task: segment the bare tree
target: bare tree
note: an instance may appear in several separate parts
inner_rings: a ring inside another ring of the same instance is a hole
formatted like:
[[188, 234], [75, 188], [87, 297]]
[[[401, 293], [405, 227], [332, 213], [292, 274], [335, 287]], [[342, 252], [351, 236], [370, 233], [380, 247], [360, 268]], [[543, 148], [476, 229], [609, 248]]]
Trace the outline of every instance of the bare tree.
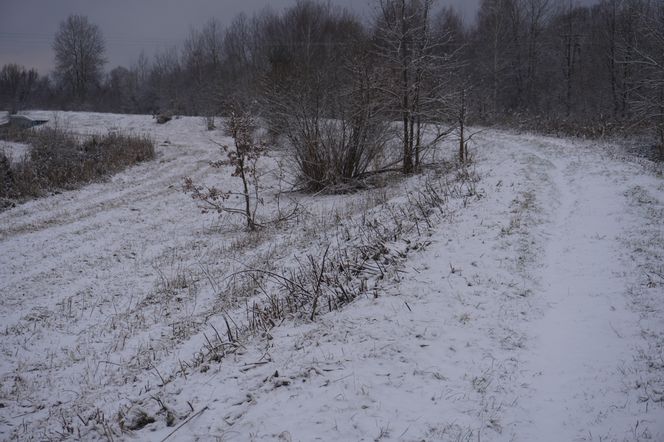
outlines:
[[[268, 59], [266, 54], [270, 47], [267, 41], [263, 41], [263, 26], [270, 16], [269, 12], [265, 12], [261, 15], [250, 20], [245, 14], [238, 15], [226, 30], [224, 37], [223, 50], [224, 55], [222, 73], [224, 81], [220, 85], [220, 91], [226, 100], [231, 102], [235, 100], [258, 95], [260, 80], [264, 75]], [[227, 102], [221, 104], [227, 106]]]
[[643, 42], [631, 45], [627, 44], [623, 50], [630, 58], [624, 57], [621, 64], [629, 64], [637, 67], [641, 75], [638, 85], [634, 90], [633, 104], [638, 123], [644, 123], [652, 127], [657, 137], [660, 157], [664, 160], [664, 4], [657, 3], [644, 9], [638, 18], [640, 22], [640, 34], [645, 37]]
[[537, 106], [538, 93], [543, 86], [540, 79], [543, 47], [543, 33], [551, 12], [551, 0], [520, 0], [519, 6], [524, 10], [524, 26], [526, 45], [525, 63], [526, 69], [524, 81], [524, 93], [525, 107], [532, 108]]
[[28, 71], [22, 66], [14, 64], [9, 64], [4, 66], [0, 72], [0, 108], [4, 108], [12, 114], [17, 112], [20, 108], [24, 106], [34, 92], [39, 78], [38, 73], [33, 69]]
[[169, 113], [181, 113], [184, 109], [184, 94], [186, 79], [183, 73], [183, 69], [178, 56], [178, 51], [177, 47], [171, 47], [160, 52], [155, 55], [151, 70], [150, 79], [152, 87], [155, 91], [156, 97], [153, 111]]
[[[474, 55], [473, 60], [475, 67], [472, 74], [475, 78], [475, 82], [481, 86], [478, 97], [479, 113], [485, 118], [494, 118], [503, 111], [502, 101], [506, 72], [509, 72], [510, 63], [507, 55], [513, 42], [509, 39], [509, 12], [512, 4], [511, 0], [482, 0], [477, 18], [477, 24], [472, 39]], [[488, 103], [482, 103], [488, 98]]]
[[[226, 159], [210, 163], [212, 167], [219, 168], [230, 166], [234, 168], [231, 176], [241, 178], [242, 188], [240, 192], [196, 185], [191, 178], [184, 178], [184, 191], [191, 194], [192, 198], [201, 202], [203, 213], [212, 210], [221, 213], [239, 214], [244, 217], [248, 231], [255, 231], [259, 226], [256, 220], [258, 205], [263, 203], [259, 193], [260, 189], [257, 163], [260, 157], [265, 154], [265, 147], [263, 143], [255, 138], [256, 124], [250, 112], [238, 105], [233, 107], [226, 123], [226, 134], [233, 138], [234, 146], [221, 146], [223, 152], [227, 155]], [[241, 196], [244, 201], [244, 208], [238, 208], [227, 202], [233, 196]]]
[[147, 113], [152, 113], [155, 109], [155, 102], [154, 86], [150, 80], [150, 63], [148, 58], [144, 51], [141, 51], [138, 58], [133, 64], [130, 70], [135, 81], [134, 85], [135, 89], [132, 94], [134, 105], [132, 112]]
[[425, 142], [426, 126], [439, 128], [445, 115], [445, 97], [448, 92], [445, 72], [450, 70], [454, 56], [454, 51], [444, 51], [449, 36], [446, 32], [436, 33], [432, 30], [431, 19], [433, 0], [378, 0], [379, 13], [375, 27], [375, 51], [385, 69], [385, 77], [383, 91], [394, 112], [400, 116], [403, 149], [402, 164], [403, 173], [412, 173], [420, 167], [423, 151], [428, 147], [435, 145], [446, 132], [437, 130], [433, 138]]
[[620, 72], [618, 60], [619, 40], [619, 10], [623, 0], [609, 0], [601, 3], [598, 9], [601, 19], [600, 26], [602, 30], [597, 39], [602, 46], [606, 72], [610, 86], [611, 98], [613, 107], [612, 112], [614, 118], [617, 118], [620, 110]]
[[564, 61], [562, 68], [564, 73], [565, 85], [565, 96], [566, 116], [569, 117], [572, 110], [573, 93], [578, 61], [581, 53], [581, 40], [583, 36], [579, 29], [578, 25], [577, 14], [573, 5], [572, 0], [570, 0], [563, 14], [563, 27], [561, 28], [560, 37], [563, 45]]
[[109, 72], [104, 88], [104, 102], [108, 110], [117, 111], [127, 113], [138, 107], [137, 98], [137, 77], [136, 72], [126, 69], [120, 65]]
[[214, 116], [219, 110], [218, 86], [220, 79], [224, 36], [221, 25], [216, 19], [210, 19], [201, 30], [192, 29], [189, 38], [185, 41], [182, 52], [182, 59], [183, 75], [188, 78], [185, 84], [187, 91], [187, 111], [196, 114], [202, 114], [213, 123]]
[[69, 90], [75, 99], [81, 102], [85, 101], [92, 86], [98, 85], [101, 79], [102, 69], [106, 61], [104, 56], [105, 50], [105, 43], [101, 32], [97, 26], [89, 22], [87, 17], [79, 15], [70, 15], [66, 20], [60, 23], [59, 29], [55, 36], [53, 47], [55, 52], [56, 70], [56, 76]]

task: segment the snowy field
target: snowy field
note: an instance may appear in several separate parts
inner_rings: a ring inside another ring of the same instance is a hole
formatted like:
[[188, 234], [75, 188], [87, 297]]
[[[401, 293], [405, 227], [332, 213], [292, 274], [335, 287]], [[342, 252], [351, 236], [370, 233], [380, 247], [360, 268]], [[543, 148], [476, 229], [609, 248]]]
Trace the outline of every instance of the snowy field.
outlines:
[[[0, 213], [0, 440], [171, 440], [390, 441], [664, 441], [664, 183], [660, 166], [624, 155], [619, 148], [604, 144], [487, 130], [475, 136], [471, 152], [478, 181], [460, 179], [458, 171], [439, 171], [403, 180], [387, 180], [381, 188], [340, 196], [277, 192], [289, 188], [288, 157], [276, 150], [260, 163], [265, 199], [262, 217], [297, 204], [298, 217], [255, 234], [243, 232], [240, 219], [201, 213], [195, 202], [181, 190], [183, 177], [228, 188], [239, 185], [229, 172], [208, 167], [219, 155], [218, 143], [231, 143], [218, 131], [208, 132], [199, 118], [181, 118], [159, 127], [150, 117], [105, 114], [32, 112], [28, 115], [64, 124], [80, 135], [114, 130], [150, 134], [157, 143], [158, 159], [131, 168], [103, 182], [26, 203]], [[376, 255], [355, 273], [364, 294], [338, 311], [324, 306], [314, 322], [305, 314], [286, 315], [274, 326], [255, 327], [252, 307], [280, 295], [278, 283], [230, 277], [257, 268], [280, 274], [324, 261], [331, 246], [335, 256]], [[431, 186], [444, 201], [422, 217], [411, 214]], [[382, 237], [378, 253], [370, 229], [395, 235]], [[437, 157], [453, 157], [454, 145], [450, 143]]]

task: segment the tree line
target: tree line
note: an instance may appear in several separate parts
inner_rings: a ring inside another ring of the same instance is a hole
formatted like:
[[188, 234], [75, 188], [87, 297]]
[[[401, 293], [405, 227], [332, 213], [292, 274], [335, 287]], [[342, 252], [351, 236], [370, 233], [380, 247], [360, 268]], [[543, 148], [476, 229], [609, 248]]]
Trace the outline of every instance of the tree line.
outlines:
[[[143, 52], [132, 65], [105, 71], [104, 40], [99, 28], [82, 16], [70, 16], [60, 27], [54, 39], [55, 71], [49, 77], [10, 63], [0, 70], [0, 103], [9, 111], [33, 107], [139, 113], [168, 113], [205, 116], [224, 115], [239, 102], [256, 108], [274, 131], [286, 136], [296, 148], [303, 168], [312, 168], [311, 175], [321, 177], [327, 173], [325, 158], [313, 159], [312, 155], [335, 157], [336, 168], [359, 168], [334, 171], [337, 176], [357, 175], [382, 147], [385, 121], [398, 121], [404, 149], [403, 169], [413, 172], [429, 145], [448, 131], [437, 122], [524, 124], [531, 126], [585, 128], [595, 134], [615, 129], [648, 131], [656, 136], [664, 151], [664, 3], [660, 0], [605, 0], [583, 7], [570, 0], [482, 0], [474, 23], [465, 23], [453, 8], [437, 7], [433, 0], [373, 0], [373, 17], [365, 22], [347, 10], [322, 2], [302, 0], [280, 13], [267, 10], [252, 17], [238, 15], [226, 29], [214, 18], [192, 32], [180, 46], [163, 50], [150, 58]], [[326, 146], [315, 154], [307, 153], [314, 142]]]

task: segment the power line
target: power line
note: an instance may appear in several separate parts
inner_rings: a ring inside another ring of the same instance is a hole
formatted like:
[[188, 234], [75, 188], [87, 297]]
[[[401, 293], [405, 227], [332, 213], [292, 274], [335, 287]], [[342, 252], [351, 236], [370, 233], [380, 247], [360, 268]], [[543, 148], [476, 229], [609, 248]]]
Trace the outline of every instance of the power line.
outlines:
[[[25, 42], [30, 43], [52, 43], [55, 34], [24, 33], [20, 32], [0, 32], [0, 42], [4, 42], [21, 43]], [[104, 35], [104, 39], [107, 44], [127, 44], [131, 45], [144, 44], [154, 45], [155, 44], [172, 44], [176, 42], [176, 39], [156, 38], [131, 38], [124, 35], [114, 34], [109, 35]]]

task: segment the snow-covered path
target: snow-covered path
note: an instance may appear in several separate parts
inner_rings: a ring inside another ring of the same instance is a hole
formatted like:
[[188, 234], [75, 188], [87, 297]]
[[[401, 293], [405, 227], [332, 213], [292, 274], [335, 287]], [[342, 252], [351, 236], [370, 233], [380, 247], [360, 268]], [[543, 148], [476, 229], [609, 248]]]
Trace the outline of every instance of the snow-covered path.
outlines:
[[[544, 303], [543, 316], [527, 325], [525, 333], [531, 337], [528, 351], [523, 357], [524, 363], [519, 372], [528, 386], [528, 391], [518, 402], [513, 433], [516, 440], [631, 440], [641, 434], [638, 425], [653, 424], [654, 416], [640, 423], [640, 408], [628, 390], [629, 381], [624, 371], [634, 360], [641, 340], [638, 314], [630, 308], [627, 290], [632, 282], [627, 276], [635, 270], [627, 259], [624, 245], [620, 239], [633, 221], [626, 214], [624, 165], [607, 159], [599, 159], [596, 152], [574, 152], [539, 148], [537, 155], [545, 154], [553, 163], [548, 169], [557, 199], [551, 206], [549, 224], [550, 237], [545, 246], [538, 285]], [[655, 425], [661, 438], [664, 425], [661, 421]]]

